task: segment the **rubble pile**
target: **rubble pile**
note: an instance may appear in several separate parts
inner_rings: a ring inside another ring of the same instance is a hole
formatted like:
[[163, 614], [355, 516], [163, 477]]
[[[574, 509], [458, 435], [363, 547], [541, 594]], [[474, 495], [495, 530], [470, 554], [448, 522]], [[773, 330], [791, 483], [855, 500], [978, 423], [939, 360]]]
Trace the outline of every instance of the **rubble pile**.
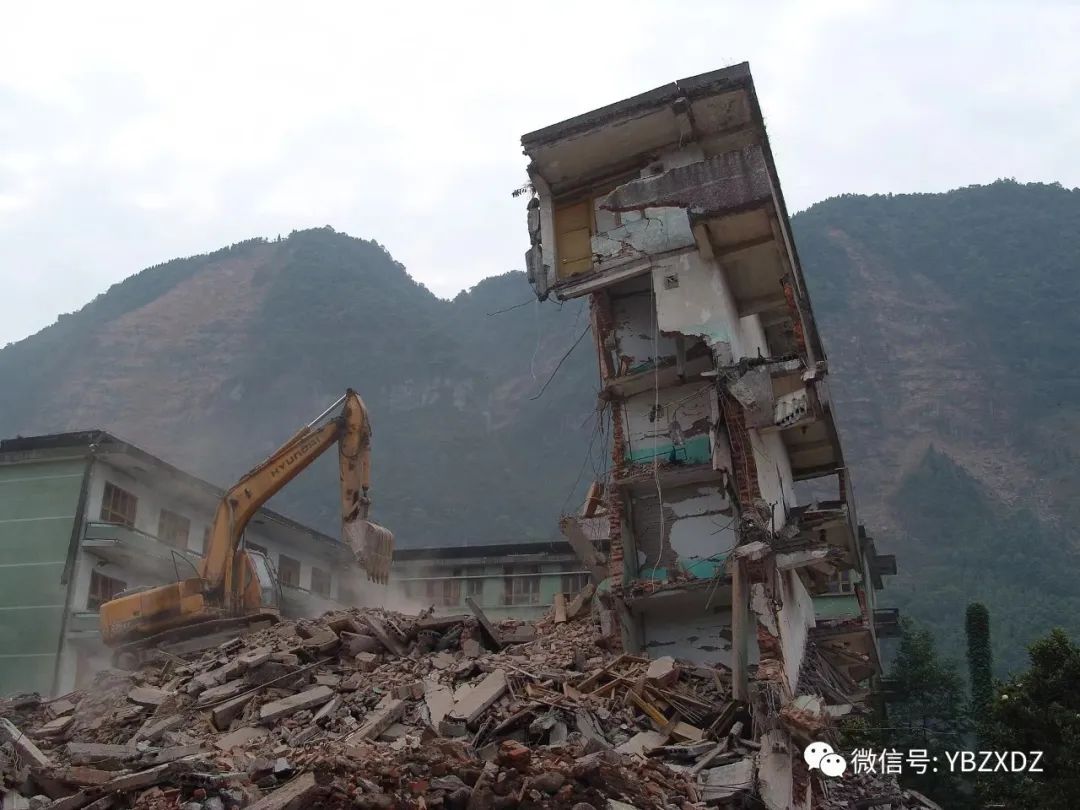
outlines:
[[590, 586], [572, 601], [558, 600], [552, 614], [534, 625], [510, 621], [494, 624], [470, 601], [471, 615], [408, 616], [375, 608], [329, 613], [318, 619], [282, 623], [202, 649], [162, 652], [136, 672], [101, 671], [89, 689], [46, 701], [33, 694], [0, 701], [0, 789], [3, 810], [102, 810], [120, 808], [204, 810], [282, 810], [309, 807], [493, 809], [519, 807], [582, 810], [741, 806], [755, 791], [755, 726], [745, 706], [732, 700], [728, 670], [621, 653], [611, 620]]
[[892, 810], [942, 810], [941, 806], [915, 790], [900, 788], [894, 775], [860, 773], [855, 775], [849, 774], [842, 780], [836, 780], [832, 783], [829, 795], [821, 805], [822, 810], [845, 810], [856, 807], [863, 808], [888, 808]]
[[591, 588], [536, 625], [513, 622], [493, 623], [473, 604], [471, 615], [408, 616], [379, 609], [329, 613], [319, 619], [279, 623], [207, 649], [159, 654], [136, 672], [102, 671], [87, 690], [45, 701], [33, 694], [0, 701], [0, 771], [4, 808], [182, 808], [186, 810], [275, 809], [307, 807], [534, 808], [679, 807], [704, 800], [706, 765], [721, 765], [740, 751], [739, 723], [724, 671], [620, 654]]

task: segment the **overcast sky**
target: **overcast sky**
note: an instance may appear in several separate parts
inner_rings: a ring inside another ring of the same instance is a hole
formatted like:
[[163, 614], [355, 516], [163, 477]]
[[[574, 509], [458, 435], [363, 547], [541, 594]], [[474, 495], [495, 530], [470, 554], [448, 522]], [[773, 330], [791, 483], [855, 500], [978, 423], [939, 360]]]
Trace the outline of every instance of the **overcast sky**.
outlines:
[[789, 207], [794, 211], [841, 192], [939, 191], [1004, 177], [1080, 186], [1080, 3], [912, 2], [675, 2], [602, 4], [585, 2], [381, 4], [361, 3], [198, 2], [121, 4], [96, 2], [8, 4], [0, 30], [0, 343], [26, 337], [143, 267], [249, 238], [323, 225], [383, 243], [416, 279], [446, 298], [490, 275], [520, 268], [527, 243], [522, 200], [509, 196], [525, 180], [519, 135], [661, 84], [740, 61], [750, 61]]

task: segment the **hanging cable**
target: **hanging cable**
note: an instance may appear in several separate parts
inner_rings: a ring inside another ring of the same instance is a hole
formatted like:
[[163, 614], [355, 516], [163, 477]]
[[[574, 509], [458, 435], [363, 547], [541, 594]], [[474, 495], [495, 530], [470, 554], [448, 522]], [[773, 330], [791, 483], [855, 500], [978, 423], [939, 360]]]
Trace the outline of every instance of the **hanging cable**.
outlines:
[[571, 354], [585, 335], [590, 331], [590, 327], [587, 326], [575, 341], [568, 351], [560, 359], [552, 373], [537, 394], [529, 398], [531, 402], [539, 399], [543, 394], [565, 361]]
[[[665, 522], [663, 494], [659, 476], [658, 455], [656, 448], [656, 438], [654, 434], [653, 461], [653, 475], [658, 498], [659, 522], [659, 532], [657, 556], [649, 579], [654, 579], [664, 550]], [[652, 294], [653, 330], [654, 397], [653, 419], [657, 421], [659, 414], [659, 361], [657, 303], [654, 279]]]
[[537, 300], [536, 298], [530, 298], [530, 299], [506, 308], [486, 313], [487, 317], [491, 317], [518, 309], [523, 307]]

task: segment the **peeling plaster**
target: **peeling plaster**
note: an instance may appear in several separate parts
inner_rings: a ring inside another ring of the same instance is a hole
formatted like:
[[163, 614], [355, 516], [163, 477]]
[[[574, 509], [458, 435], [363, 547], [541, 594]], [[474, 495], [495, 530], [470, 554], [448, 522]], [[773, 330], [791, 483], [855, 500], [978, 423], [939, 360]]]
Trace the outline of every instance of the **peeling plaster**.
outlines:
[[695, 246], [695, 242], [686, 211], [680, 208], [645, 208], [642, 217], [596, 234], [591, 239], [591, 249], [594, 256], [594, 269], [605, 270], [657, 255]]
[[701, 337], [716, 354], [720, 365], [732, 364], [735, 357], [742, 356], [744, 342], [738, 333], [740, 320], [733, 295], [723, 274], [713, 262], [707, 262], [696, 253], [673, 256], [658, 260], [652, 271], [653, 287], [655, 291], [658, 323], [662, 332], [674, 332]]
[[748, 432], [757, 470], [758, 482], [762, 499], [772, 506], [773, 531], [777, 531], [785, 526], [790, 512], [798, 504], [789, 456], [778, 431], [762, 433], [755, 429]]
[[792, 570], [778, 574], [782, 589], [781, 597], [782, 605], [779, 615], [782, 629], [781, 634], [785, 672], [788, 684], [793, 688], [796, 686], [806, 647], [809, 631], [817, 623], [813, 600], [797, 573]]
[[774, 729], [765, 733], [761, 738], [761, 747], [758, 756], [758, 785], [761, 800], [769, 810], [790, 810], [795, 806], [793, 802], [792, 753], [787, 737], [782, 730]]
[[[648, 286], [644, 286], [638, 294], [613, 297], [611, 303], [613, 325], [616, 344], [617, 368], [624, 366], [623, 373], [629, 373], [642, 367], [650, 367], [657, 358], [674, 358], [676, 353], [676, 342], [672, 337], [660, 334], [654, 324], [654, 314], [651, 290]], [[654, 331], [657, 332], [654, 345]]]
[[[704, 614], [698, 608], [693, 610], [680, 609], [652, 610], [642, 618], [642, 623], [645, 649], [653, 656], [667, 655], [701, 664], [709, 665], [718, 663], [730, 668], [733, 662], [731, 635], [731, 610], [725, 610]], [[758, 663], [758, 652], [755, 644], [751, 643], [748, 647], [748, 660], [750, 664]]]
[[684, 385], [661, 388], [659, 392], [647, 391], [627, 399], [622, 410], [625, 421], [626, 459], [635, 462], [650, 462], [654, 459], [679, 463], [711, 464], [713, 454], [709, 433], [711, 384], [698, 382]]
[[750, 590], [750, 609], [757, 619], [758, 623], [762, 625], [771, 636], [778, 637], [780, 633], [772, 602], [763, 583], [752, 583]]

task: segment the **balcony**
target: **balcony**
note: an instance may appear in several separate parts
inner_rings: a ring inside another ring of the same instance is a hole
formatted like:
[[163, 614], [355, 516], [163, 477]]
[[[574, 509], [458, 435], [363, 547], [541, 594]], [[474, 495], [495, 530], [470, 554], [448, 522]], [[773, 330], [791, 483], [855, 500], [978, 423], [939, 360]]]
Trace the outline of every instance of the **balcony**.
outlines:
[[856, 537], [847, 503], [839, 501], [820, 501], [793, 508], [789, 514], [787, 527], [775, 544], [778, 551], [794, 551], [825, 545], [842, 551], [845, 567], [861, 569], [856, 542]]
[[763, 433], [779, 433], [789, 454], [794, 479], [802, 480], [836, 473], [843, 464], [840, 442], [833, 424], [828, 388], [825, 379], [826, 368], [823, 362], [808, 368], [799, 357], [759, 361], [745, 361], [724, 370], [725, 387], [744, 409], [747, 426]]
[[896, 608], [880, 608], [873, 611], [873, 617], [875, 630], [877, 637], [898, 637], [901, 633], [899, 610]]
[[162, 543], [155, 537], [130, 527], [111, 523], [89, 522], [85, 527], [81, 548], [88, 553], [142, 577], [151, 582], [171, 582], [196, 576], [200, 558], [194, 552], [176, 549]]

